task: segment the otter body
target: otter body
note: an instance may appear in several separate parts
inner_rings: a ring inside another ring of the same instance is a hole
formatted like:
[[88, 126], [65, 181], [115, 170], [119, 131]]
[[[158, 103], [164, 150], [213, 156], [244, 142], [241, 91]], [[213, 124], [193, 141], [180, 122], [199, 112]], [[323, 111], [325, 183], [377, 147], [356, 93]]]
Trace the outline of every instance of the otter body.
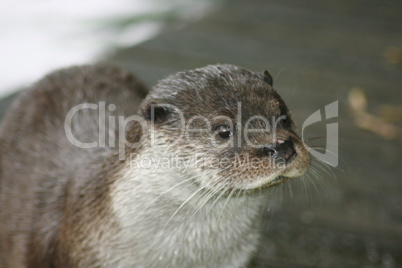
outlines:
[[[303, 174], [309, 165], [310, 158], [302, 142], [296, 134], [285, 104], [272, 87], [272, 77], [267, 73], [257, 74], [232, 65], [217, 65], [179, 73], [162, 80], [150, 92], [131, 74], [109, 65], [99, 64], [92, 66], [75, 67], [50, 74], [18, 97], [1, 124], [0, 133], [0, 267], [244, 267], [258, 244], [260, 220], [264, 198], [260, 191]], [[285, 116], [285, 120], [277, 120], [276, 131], [252, 132], [249, 138], [240, 134], [245, 125], [256, 129], [266, 129], [268, 121], [249, 119], [257, 115], [266, 118]], [[250, 165], [249, 159], [260, 160], [261, 166]]]

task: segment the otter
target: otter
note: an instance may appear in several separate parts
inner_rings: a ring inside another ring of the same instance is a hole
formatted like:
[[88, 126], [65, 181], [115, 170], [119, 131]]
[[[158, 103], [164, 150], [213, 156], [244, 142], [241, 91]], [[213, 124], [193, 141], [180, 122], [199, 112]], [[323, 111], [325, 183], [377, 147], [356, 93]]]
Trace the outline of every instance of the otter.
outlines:
[[0, 125], [0, 267], [246, 267], [258, 244], [260, 220], [263, 213], [264, 193], [272, 187], [304, 174], [310, 163], [310, 156], [305, 145], [297, 134], [286, 104], [273, 88], [273, 80], [269, 72], [257, 73], [232, 65], [210, 65], [206, 67], [177, 73], [162, 80], [150, 91], [132, 74], [112, 65], [103, 63], [59, 70], [49, 75], [18, 96]]

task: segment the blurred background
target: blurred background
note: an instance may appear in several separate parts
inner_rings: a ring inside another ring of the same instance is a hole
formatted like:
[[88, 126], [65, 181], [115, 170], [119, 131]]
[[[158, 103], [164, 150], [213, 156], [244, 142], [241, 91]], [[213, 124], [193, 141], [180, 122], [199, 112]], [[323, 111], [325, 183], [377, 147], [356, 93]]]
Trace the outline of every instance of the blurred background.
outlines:
[[274, 87], [286, 101], [299, 127], [313, 113], [336, 101], [339, 105], [339, 116], [310, 126], [304, 130], [309, 146], [326, 148], [326, 129], [327, 123], [339, 123], [339, 165], [335, 167], [315, 162], [307, 177], [273, 190], [268, 199], [261, 245], [250, 267], [402, 267], [402, 131], [402, 2], [398, 0], [321, 0], [287, 0], [277, 1], [265, 0], [187, 1], [137, 0], [39, 1], [17, 0], [1, 4], [0, 24], [2, 37], [0, 45], [1, 60], [0, 85], [0, 114], [4, 111], [17, 92], [50, 71], [64, 66], [101, 61], [111, 61], [134, 72], [150, 87], [168, 74], [216, 63], [232, 63], [256, 71], [270, 70], [275, 78]]
[[218, 6], [222, 1], [200, 0], [172, 0], [168, 1], [158, 0], [88, 0], [83, 2], [76, 0], [67, 1], [59, 0], [42, 0], [34, 2], [27, 0], [17, 0], [15, 1], [3, 1], [0, 5], [0, 29], [1, 33], [0, 56], [2, 63], [0, 67], [0, 96], [4, 96], [22, 86], [28, 85], [50, 71], [66, 66], [93, 62], [112, 53], [117, 49], [138, 44], [155, 36], [168, 24], [177, 28], [182, 27], [187, 23], [199, 19], [210, 10]]

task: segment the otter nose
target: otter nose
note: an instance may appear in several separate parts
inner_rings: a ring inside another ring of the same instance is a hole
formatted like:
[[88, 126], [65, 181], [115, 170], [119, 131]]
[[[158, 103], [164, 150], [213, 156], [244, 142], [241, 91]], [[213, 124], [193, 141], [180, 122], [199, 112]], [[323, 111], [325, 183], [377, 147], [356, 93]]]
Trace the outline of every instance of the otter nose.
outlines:
[[278, 139], [277, 142], [269, 144], [263, 147], [262, 148], [263, 151], [265, 155], [268, 155], [273, 158], [281, 158], [285, 160], [287, 162], [289, 162], [296, 153], [296, 152], [294, 148], [294, 144], [292, 140], [291, 139], [285, 140]]

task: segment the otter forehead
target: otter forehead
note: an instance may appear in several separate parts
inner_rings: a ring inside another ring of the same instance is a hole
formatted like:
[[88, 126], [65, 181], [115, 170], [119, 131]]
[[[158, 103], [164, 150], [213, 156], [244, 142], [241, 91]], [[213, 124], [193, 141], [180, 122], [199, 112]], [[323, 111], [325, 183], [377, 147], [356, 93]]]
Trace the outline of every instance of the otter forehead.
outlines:
[[206, 117], [224, 115], [231, 117], [236, 116], [239, 110], [239, 104], [242, 108], [242, 112], [243, 118], [259, 115], [267, 117], [283, 115], [288, 112], [284, 102], [272, 87], [272, 77], [267, 79], [266, 75], [252, 72], [242, 68], [232, 65], [211, 65], [206, 67], [178, 73], [169, 77], [158, 84], [150, 95], [154, 99], [158, 99], [163, 102], [172, 104], [182, 110], [187, 116], [202, 115]]

